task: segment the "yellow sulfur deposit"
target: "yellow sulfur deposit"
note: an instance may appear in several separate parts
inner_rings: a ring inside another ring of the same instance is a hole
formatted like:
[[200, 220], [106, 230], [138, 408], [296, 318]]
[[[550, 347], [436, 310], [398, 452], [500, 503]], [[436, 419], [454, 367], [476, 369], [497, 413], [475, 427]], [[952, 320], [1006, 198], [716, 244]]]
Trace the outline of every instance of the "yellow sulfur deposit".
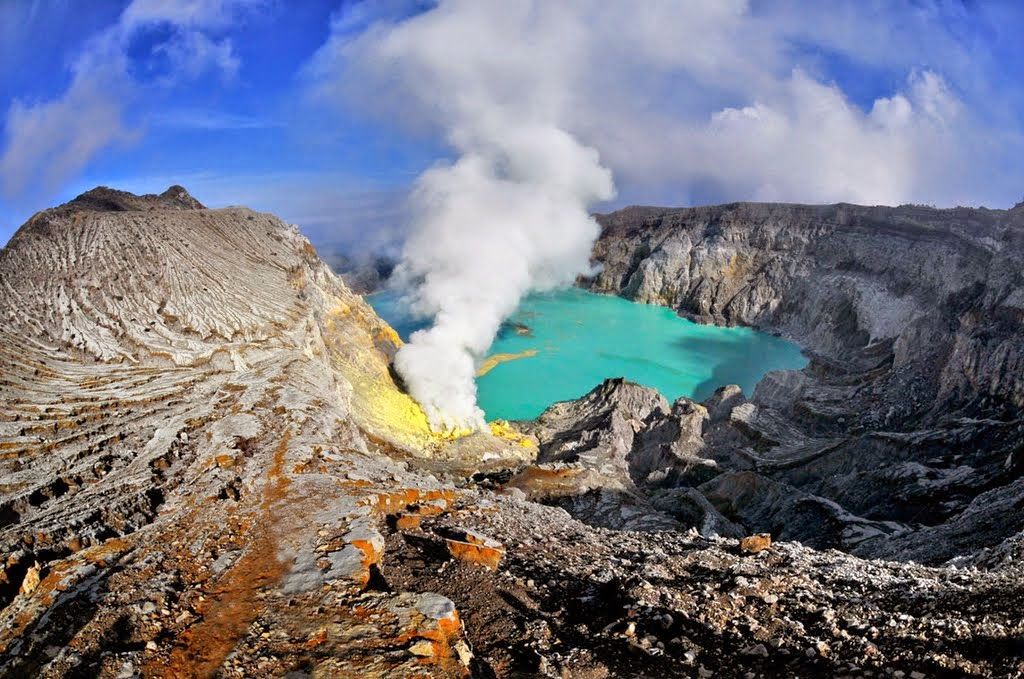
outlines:
[[[377, 320], [370, 308], [360, 301], [353, 305], [338, 304], [327, 317], [323, 337], [334, 367], [351, 383], [351, 406], [354, 418], [367, 433], [406, 450], [422, 450], [446, 438], [431, 431], [425, 414], [419, 404], [397, 387], [389, 371], [387, 356], [377, 347], [381, 341], [392, 342], [397, 348], [402, 341], [390, 326]], [[343, 318], [354, 311], [363, 317], [364, 323], [343, 322]]]
[[522, 434], [516, 430], [505, 420], [496, 420], [489, 423], [490, 432], [495, 437], [510, 441], [522, 447], [536, 447], [535, 441], [531, 438]]
[[502, 363], [519, 359], [531, 357], [537, 355], [538, 351], [532, 349], [516, 353], [500, 353], [487, 357], [476, 371], [476, 377], [480, 377], [488, 373], [498, 365]]
[[[414, 454], [437, 454], [452, 442], [474, 435], [474, 431], [466, 428], [440, 431], [432, 430], [425, 413], [419, 404], [396, 384], [389, 370], [388, 356], [380, 348], [380, 342], [389, 342], [397, 348], [401, 346], [401, 339], [391, 327], [375, 318], [369, 308], [357, 303], [352, 305], [337, 305], [327, 317], [323, 337], [334, 367], [352, 384], [350, 403], [354, 420], [370, 435]], [[532, 439], [517, 432], [506, 420], [496, 420], [488, 425], [490, 435], [521, 448], [532, 448], [536, 445]], [[499, 354], [489, 357], [481, 368], [481, 374], [502, 362], [536, 355], [536, 349], [516, 354]], [[366, 323], [343, 322], [344, 317], [363, 316]]]
[[404, 343], [396, 331], [389, 325], [385, 323], [381, 323], [374, 333], [374, 339], [377, 341], [387, 341], [392, 343], [395, 347], [400, 348]]

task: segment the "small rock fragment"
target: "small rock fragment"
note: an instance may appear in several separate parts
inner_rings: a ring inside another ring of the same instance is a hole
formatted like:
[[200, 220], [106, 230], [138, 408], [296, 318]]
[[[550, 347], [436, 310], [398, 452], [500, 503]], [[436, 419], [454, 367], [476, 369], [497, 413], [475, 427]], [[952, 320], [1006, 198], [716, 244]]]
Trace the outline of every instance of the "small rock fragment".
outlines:
[[37, 564], [29, 568], [26, 573], [20, 588], [20, 593], [26, 595], [31, 595], [37, 588], [40, 583], [41, 577], [41, 569], [38, 563]]
[[499, 542], [477, 532], [465, 530], [460, 532], [459, 539], [451, 538], [446, 538], [445, 543], [450, 554], [455, 558], [468, 563], [480, 565], [492, 570], [496, 570], [505, 554], [504, 546]]
[[454, 649], [461, 663], [466, 666], [469, 666], [474, 657], [474, 655], [465, 641], [460, 639], [453, 646]]
[[752, 554], [756, 554], [761, 552], [770, 547], [772, 543], [771, 535], [768, 533], [761, 533], [742, 538], [740, 542], [740, 550], [745, 553]]
[[434, 652], [434, 646], [431, 642], [424, 640], [415, 643], [408, 648], [409, 652], [416, 656], [425, 657], [433, 656]]

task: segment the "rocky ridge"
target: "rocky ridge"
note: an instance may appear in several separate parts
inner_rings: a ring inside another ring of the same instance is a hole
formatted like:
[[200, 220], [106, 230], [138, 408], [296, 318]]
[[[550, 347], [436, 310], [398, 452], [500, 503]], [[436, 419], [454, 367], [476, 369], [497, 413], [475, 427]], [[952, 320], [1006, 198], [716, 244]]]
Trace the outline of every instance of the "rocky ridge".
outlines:
[[[770, 373], [750, 395], [728, 387], [703, 405], [686, 400], [635, 413], [633, 439], [606, 456], [631, 460], [629, 481], [659, 506], [671, 509], [677, 497], [687, 525], [710, 521], [728, 533], [764, 531], [819, 547], [837, 547], [857, 554], [938, 563], [996, 545], [1024, 531], [1024, 483], [1020, 461], [1024, 447], [1024, 270], [1024, 204], [1007, 211], [959, 208], [827, 206], [738, 204], [686, 209], [632, 208], [599, 217], [604, 230], [594, 250], [601, 274], [583, 283], [592, 289], [671, 307], [696, 321], [747, 325], [798, 341], [811, 361], [804, 370]], [[582, 436], [577, 406], [561, 413], [554, 437]], [[622, 398], [606, 398], [605, 408], [622, 408]]]
[[[651, 391], [613, 380], [577, 403], [556, 405], [530, 429], [495, 425], [491, 432], [455, 439], [432, 435], [419, 408], [396, 386], [388, 367], [399, 338], [322, 263], [294, 226], [243, 208], [206, 210], [178, 186], [159, 196], [135, 196], [102, 188], [32, 218], [0, 253], [0, 518], [0, 673], [11, 676], [409, 676], [857, 676], [1007, 676], [1022, 670], [1020, 541], [1008, 540], [942, 568], [874, 560], [753, 535], [689, 486], [716, 479], [698, 440], [748, 436], [751, 404], [727, 389], [706, 404], [668, 403]], [[704, 534], [685, 528], [700, 513]], [[663, 497], [647, 487], [670, 479]]]

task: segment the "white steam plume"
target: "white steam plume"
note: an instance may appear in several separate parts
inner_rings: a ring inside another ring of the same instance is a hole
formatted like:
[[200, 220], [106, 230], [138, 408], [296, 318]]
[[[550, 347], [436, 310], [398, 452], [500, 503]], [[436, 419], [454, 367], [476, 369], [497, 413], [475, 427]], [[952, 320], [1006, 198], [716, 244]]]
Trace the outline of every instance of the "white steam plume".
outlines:
[[[437, 327], [418, 335], [398, 357], [398, 368], [437, 426], [480, 425], [472, 381], [473, 362], [485, 351], [502, 319], [528, 290], [566, 283], [587, 266], [587, 254], [595, 229], [586, 208], [612, 194], [608, 166], [629, 201], [664, 203], [755, 199], [806, 202], [900, 203], [904, 202], [975, 203], [993, 196], [1018, 196], [1020, 136], [983, 119], [959, 95], [966, 84], [981, 81], [945, 57], [956, 54], [957, 39], [916, 10], [889, 4], [838, 1], [822, 12], [844, 11], [835, 31], [822, 33], [822, 13], [788, 0], [707, 2], [672, 0], [440, 0], [427, 10], [409, 16], [405, 2], [348, 4], [333, 20], [331, 35], [307, 69], [319, 98], [355, 104], [359, 112], [443, 138], [459, 158], [453, 165], [434, 168], [420, 178], [413, 201], [415, 222], [402, 269], [406, 281], [420, 284], [414, 296], [421, 312], [437, 314]], [[825, 65], [814, 55], [836, 52], [854, 63], [889, 64], [895, 73], [910, 73], [903, 86], [870, 102], [857, 102], [821, 72]], [[860, 38], [878, 26], [895, 26], [890, 40], [867, 44]], [[916, 64], [936, 62], [961, 75], [957, 84]], [[908, 48], [919, 35], [942, 38], [938, 45]]]
[[[554, 20], [561, 10], [528, 2], [495, 3], [455, 0], [404, 22], [370, 29], [349, 51], [372, 83], [397, 83], [399, 100], [410, 101], [415, 112], [428, 112], [426, 122], [438, 127], [458, 157], [454, 163], [435, 166], [418, 179], [412, 198], [412, 226], [396, 276], [410, 284], [414, 311], [435, 317], [432, 328], [413, 334], [394, 361], [412, 396], [423, 406], [434, 429], [482, 428], [485, 420], [476, 403], [475, 369], [500, 327], [526, 293], [571, 284], [577, 274], [589, 271], [591, 246], [600, 231], [588, 208], [615, 195], [610, 171], [600, 164], [597, 151], [578, 142], [562, 123], [570, 104], [564, 84], [572, 79], [568, 73], [585, 65], [570, 21]], [[548, 69], [537, 69], [538, 54], [550, 55]]]
[[[492, 342], [500, 326], [526, 293], [570, 284], [576, 275], [588, 270], [591, 247], [600, 229], [587, 210], [589, 204], [613, 197], [611, 173], [599, 164], [597, 152], [578, 143], [572, 136], [552, 125], [510, 123], [466, 140], [454, 165], [433, 167], [420, 178], [413, 196], [414, 229], [404, 248], [399, 276], [420, 282], [414, 292], [415, 310], [436, 317], [432, 327], [413, 334], [409, 342], [397, 354], [395, 364], [413, 397], [422, 405], [435, 429], [478, 428], [484, 426], [483, 413], [477, 406], [474, 378], [477, 363]], [[486, 128], [486, 120], [473, 121]]]

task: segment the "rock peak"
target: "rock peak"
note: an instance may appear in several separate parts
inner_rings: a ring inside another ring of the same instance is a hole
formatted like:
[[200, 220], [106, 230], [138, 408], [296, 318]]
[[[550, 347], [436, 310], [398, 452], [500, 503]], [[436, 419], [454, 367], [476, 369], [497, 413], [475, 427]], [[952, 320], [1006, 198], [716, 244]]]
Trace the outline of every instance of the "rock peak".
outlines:
[[60, 207], [101, 212], [146, 211], [161, 209], [191, 210], [196, 209], [205, 209], [204, 205], [190, 195], [186, 189], [179, 185], [173, 185], [160, 194], [151, 194], [139, 195], [103, 186], [99, 186], [83, 193]]
[[176, 184], [171, 186], [158, 197], [165, 202], [173, 202], [188, 209], [205, 209], [205, 206], [196, 199], [181, 185]]

